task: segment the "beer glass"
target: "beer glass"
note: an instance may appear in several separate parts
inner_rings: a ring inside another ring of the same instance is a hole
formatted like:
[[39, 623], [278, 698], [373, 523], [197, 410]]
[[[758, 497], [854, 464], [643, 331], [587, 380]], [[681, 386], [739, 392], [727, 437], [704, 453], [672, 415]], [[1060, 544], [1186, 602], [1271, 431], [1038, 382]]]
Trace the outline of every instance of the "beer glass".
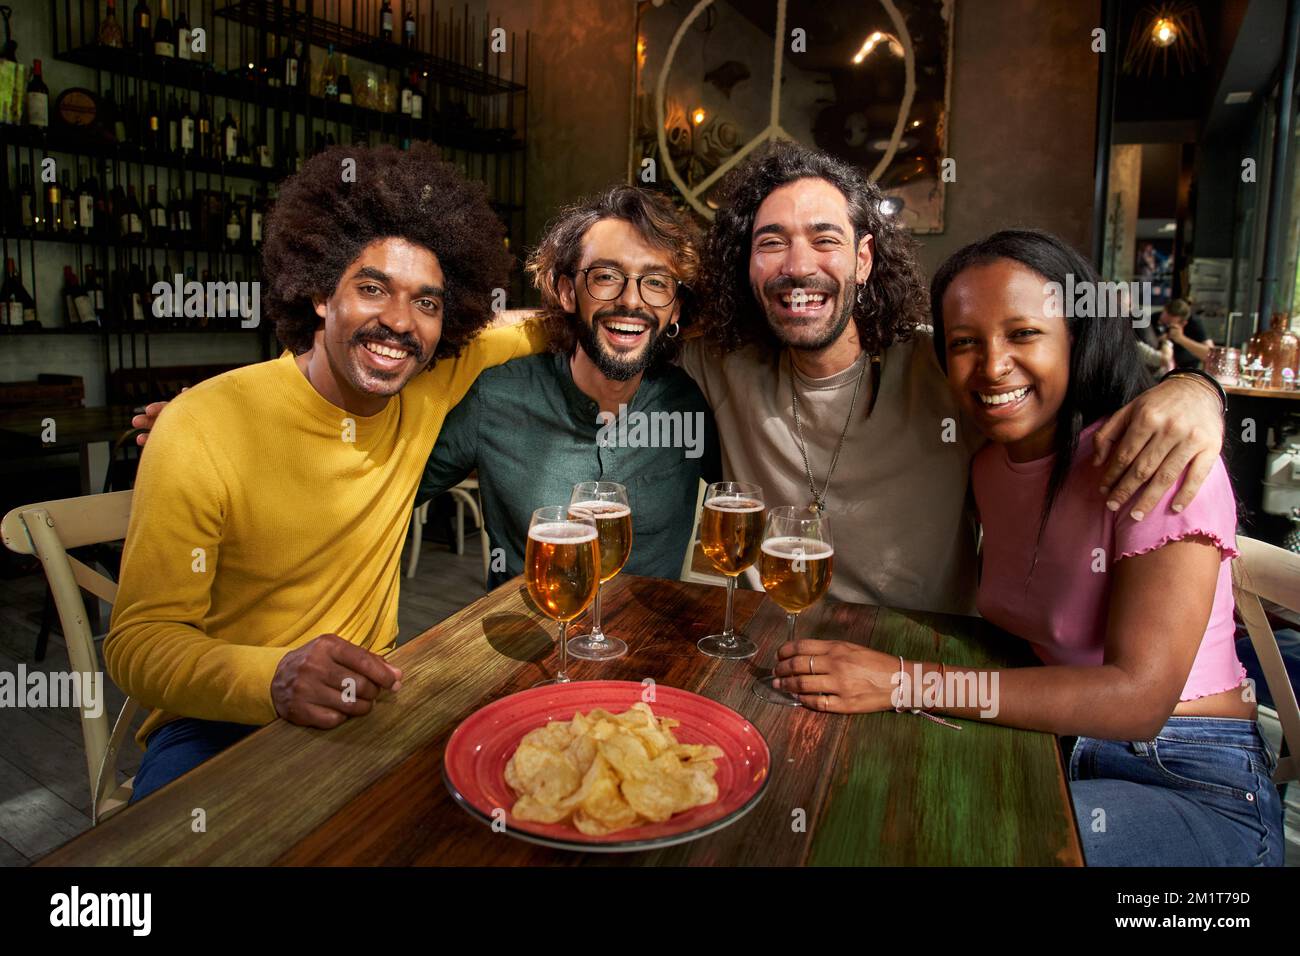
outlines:
[[756, 653], [756, 645], [745, 636], [735, 634], [733, 628], [733, 599], [737, 576], [757, 560], [761, 541], [764, 509], [762, 490], [758, 485], [746, 482], [716, 482], [707, 487], [700, 522], [700, 541], [704, 552], [717, 571], [726, 576], [727, 597], [723, 632], [704, 637], [696, 644], [705, 655], [727, 659], [747, 659]]
[[[823, 597], [831, 580], [833, 561], [833, 545], [828, 517], [803, 506], [784, 506], [772, 509], [768, 514], [759, 559], [760, 575], [766, 594], [787, 613], [787, 642], [794, 642], [797, 615]], [[765, 701], [791, 706], [802, 706], [797, 697], [771, 687], [772, 675], [756, 680], [751, 686], [753, 693]]]
[[531, 518], [525, 554], [525, 575], [528, 591], [533, 600], [546, 616], [557, 622], [560, 653], [560, 664], [556, 676], [539, 684], [564, 683], [570, 680], [567, 674], [567, 625], [590, 605], [595, 596], [599, 580], [599, 562], [598, 536], [594, 518], [571, 515], [568, 506], [550, 506], [535, 510]]
[[629, 559], [633, 536], [632, 517], [625, 486], [607, 481], [584, 481], [574, 485], [569, 508], [571, 515], [593, 517], [597, 529], [600, 564], [599, 582], [592, 608], [593, 623], [591, 632], [570, 639], [568, 650], [572, 656], [585, 660], [607, 660], [627, 654], [627, 644], [620, 639], [606, 637], [601, 627], [601, 595], [600, 586], [614, 578]]

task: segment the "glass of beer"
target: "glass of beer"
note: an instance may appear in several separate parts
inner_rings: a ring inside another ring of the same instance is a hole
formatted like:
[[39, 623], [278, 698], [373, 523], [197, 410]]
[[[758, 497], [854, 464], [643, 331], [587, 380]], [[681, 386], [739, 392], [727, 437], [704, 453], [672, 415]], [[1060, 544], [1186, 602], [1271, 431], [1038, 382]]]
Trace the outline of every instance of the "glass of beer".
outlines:
[[568, 506], [550, 506], [535, 510], [531, 518], [525, 554], [525, 577], [529, 594], [542, 612], [558, 624], [560, 663], [556, 676], [539, 684], [568, 683], [567, 625], [592, 603], [598, 587], [600, 562], [597, 529], [593, 518], [572, 515]]
[[629, 558], [633, 536], [632, 518], [626, 488], [618, 483], [606, 481], [585, 481], [573, 485], [569, 514], [594, 518], [597, 531], [600, 562], [599, 582], [592, 609], [593, 624], [590, 632], [570, 639], [568, 649], [571, 656], [586, 660], [607, 660], [627, 654], [627, 644], [620, 639], [607, 637], [603, 632], [601, 622], [601, 585], [611, 580], [618, 574]]
[[[797, 616], [823, 597], [831, 580], [833, 561], [833, 545], [828, 517], [803, 506], [783, 506], [771, 510], [768, 514], [759, 559], [760, 575], [766, 594], [787, 613], [787, 642], [794, 642]], [[751, 686], [753, 694], [766, 701], [791, 706], [802, 706], [797, 697], [771, 687], [773, 676], [757, 679]]]
[[757, 560], [761, 541], [764, 511], [762, 489], [756, 484], [745, 482], [719, 482], [709, 485], [706, 491], [700, 522], [700, 538], [702, 549], [717, 571], [726, 576], [727, 595], [724, 627], [722, 633], [707, 635], [696, 644], [705, 655], [727, 659], [747, 659], [756, 653], [756, 645], [745, 636], [735, 634], [733, 628], [733, 599], [737, 576]]

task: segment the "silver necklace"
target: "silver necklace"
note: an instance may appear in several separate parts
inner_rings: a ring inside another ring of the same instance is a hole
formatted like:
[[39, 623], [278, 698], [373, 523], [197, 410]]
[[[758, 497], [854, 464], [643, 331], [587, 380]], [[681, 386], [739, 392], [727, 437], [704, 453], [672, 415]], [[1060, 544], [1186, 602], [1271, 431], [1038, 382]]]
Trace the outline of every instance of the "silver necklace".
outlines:
[[824, 500], [853, 419], [854, 408], [867, 367], [873, 362], [868, 355], [863, 362], [856, 381], [848, 413], [820, 495], [816, 490], [814, 477], [810, 464], [800, 420], [795, 368], [792, 355], [790, 359], [792, 395], [792, 411], [797, 435], [812, 499], [810, 509], [819, 514], [825, 511]]

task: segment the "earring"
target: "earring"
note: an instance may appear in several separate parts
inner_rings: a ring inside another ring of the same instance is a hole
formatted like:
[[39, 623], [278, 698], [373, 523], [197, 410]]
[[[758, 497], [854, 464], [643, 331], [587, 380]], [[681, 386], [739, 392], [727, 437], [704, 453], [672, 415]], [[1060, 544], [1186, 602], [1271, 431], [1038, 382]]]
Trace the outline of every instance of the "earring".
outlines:
[[670, 331], [665, 333], [667, 338], [673, 339], [677, 337], [680, 331], [680, 327], [678, 322], [674, 320], [670, 325]]
[[858, 285], [856, 296], [856, 302], [859, 306], [863, 304], [863, 292], [865, 288], [865, 282]]

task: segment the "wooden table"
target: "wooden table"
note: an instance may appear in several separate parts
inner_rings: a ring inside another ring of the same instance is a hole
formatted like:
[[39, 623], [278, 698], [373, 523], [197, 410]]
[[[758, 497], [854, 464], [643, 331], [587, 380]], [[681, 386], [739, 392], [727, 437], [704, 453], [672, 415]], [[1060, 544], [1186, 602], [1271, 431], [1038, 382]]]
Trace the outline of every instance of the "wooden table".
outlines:
[[[78, 450], [80, 455], [82, 493], [87, 494], [101, 491], [106, 468], [111, 466], [106, 448], [96, 461], [94, 446], [113, 443], [130, 428], [134, 410], [130, 405], [18, 409], [0, 412], [0, 447], [8, 454], [36, 454], [53, 451]], [[44, 441], [46, 419], [54, 419], [55, 441], [49, 444]]]
[[[519, 577], [394, 652], [390, 659], [405, 672], [401, 692], [378, 702], [374, 711], [329, 732], [276, 722], [48, 856], [41, 865], [271, 864], [614, 865], [800, 864], [1081, 865], [1082, 853], [1055, 737], [964, 720], [960, 733], [910, 714], [830, 715], [765, 703], [752, 696], [748, 684], [770, 664], [784, 634], [784, 613], [758, 593], [737, 590], [736, 622], [761, 648], [751, 662], [723, 661], [700, 655], [694, 643], [722, 623], [724, 590], [713, 587], [620, 574], [603, 594], [605, 629], [630, 643], [628, 656], [605, 663], [570, 662], [574, 679], [644, 679], [701, 693], [741, 712], [765, 735], [772, 754], [772, 777], [759, 805], [732, 826], [692, 843], [636, 854], [577, 854], [543, 848], [492, 831], [455, 804], [442, 781], [442, 753], [448, 736], [465, 717], [487, 702], [551, 676], [557, 661], [550, 623], [531, 607]], [[801, 616], [800, 635], [843, 638], [909, 657], [969, 665], [1028, 661], [1024, 646], [977, 619], [823, 602]], [[198, 809], [204, 812], [206, 832], [193, 830]], [[803, 810], [807, 829], [797, 832], [797, 810]]]

